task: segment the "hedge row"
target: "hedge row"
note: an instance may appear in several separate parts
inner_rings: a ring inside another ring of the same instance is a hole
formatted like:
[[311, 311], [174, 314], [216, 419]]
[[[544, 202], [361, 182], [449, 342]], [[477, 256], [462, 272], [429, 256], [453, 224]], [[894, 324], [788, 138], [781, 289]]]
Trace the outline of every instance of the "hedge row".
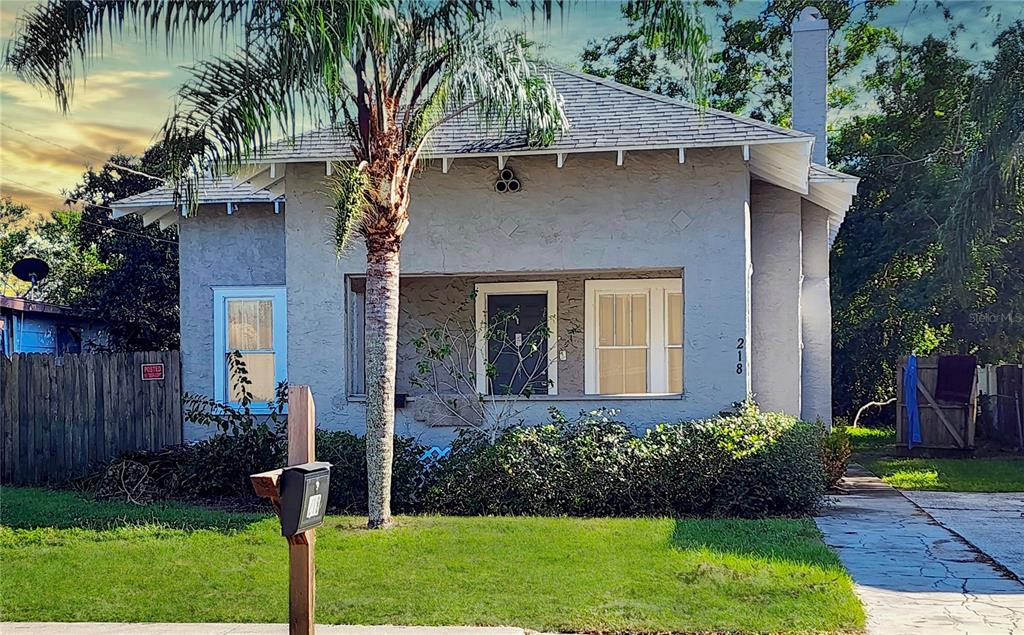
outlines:
[[820, 455], [823, 437], [821, 427], [744, 404], [736, 413], [699, 421], [658, 426], [637, 437], [628, 427], [597, 410], [570, 422], [558, 417], [549, 425], [512, 428], [501, 435], [493, 445], [474, 435], [463, 435], [453, 444], [451, 455], [428, 478], [425, 500], [430, 511], [454, 514], [618, 516], [684, 515], [749, 517], [808, 513], [820, 506], [827, 483]]
[[[469, 515], [679, 516], [684, 515], [750, 517], [807, 514], [821, 506], [825, 490], [845, 462], [840, 442], [825, 434], [820, 426], [744, 404], [733, 413], [699, 421], [660, 425], [638, 436], [609, 412], [595, 411], [570, 421], [553, 409], [551, 424], [513, 427], [501, 433], [493, 443], [481, 435], [463, 431], [453, 443], [450, 455], [428, 470], [419, 459], [425, 449], [407, 438], [396, 438], [392, 506], [394, 513], [424, 512]], [[244, 431], [222, 433], [202, 442], [150, 453], [132, 453], [113, 463], [94, 483], [102, 496], [122, 496], [131, 488], [138, 502], [158, 498], [251, 497], [247, 475], [283, 464], [286, 444], [280, 435], [259, 424]], [[317, 459], [333, 463], [329, 503], [334, 511], [356, 513], [365, 512], [367, 484], [364, 438], [347, 432], [317, 431]]]

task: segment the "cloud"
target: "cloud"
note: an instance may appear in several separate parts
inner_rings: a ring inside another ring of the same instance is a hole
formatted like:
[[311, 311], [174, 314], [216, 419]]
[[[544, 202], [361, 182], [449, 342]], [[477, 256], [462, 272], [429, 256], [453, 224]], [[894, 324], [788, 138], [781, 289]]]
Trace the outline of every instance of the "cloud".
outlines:
[[50, 116], [50, 126], [36, 126], [18, 121], [10, 124], [48, 141], [57, 142], [59, 146], [52, 145], [8, 128], [0, 128], [0, 171], [3, 193], [29, 205], [35, 212], [44, 212], [56, 207], [63, 207], [63, 190], [72, 189], [89, 166], [100, 167], [114, 152], [140, 153], [150, 144], [152, 134], [149, 128], [103, 124], [90, 122], [80, 123]]
[[[157, 87], [149, 85], [157, 82], [161, 83], [173, 74], [167, 70], [122, 70], [90, 74], [77, 80], [72, 93], [74, 110], [82, 110], [105, 106], [152, 91]], [[44, 89], [19, 80], [13, 73], [4, 73], [0, 80], [0, 97], [14, 105], [33, 108], [42, 108], [53, 109], [55, 102], [53, 96]]]
[[87, 165], [101, 165], [115, 152], [140, 153], [151, 144], [153, 135], [149, 129], [140, 127], [83, 123], [75, 125], [70, 122], [62, 122], [56, 126], [36, 132], [39, 128], [31, 127], [26, 129], [15, 125], [16, 131], [9, 128], [0, 129], [0, 156], [6, 169], [16, 168], [21, 164], [43, 164], [58, 168], [81, 168]]
[[34, 219], [41, 219], [49, 215], [50, 210], [64, 208], [64, 196], [57, 194], [51, 195], [13, 183], [0, 181], [0, 197], [9, 197], [15, 202], [27, 205], [30, 209], [30, 216]]

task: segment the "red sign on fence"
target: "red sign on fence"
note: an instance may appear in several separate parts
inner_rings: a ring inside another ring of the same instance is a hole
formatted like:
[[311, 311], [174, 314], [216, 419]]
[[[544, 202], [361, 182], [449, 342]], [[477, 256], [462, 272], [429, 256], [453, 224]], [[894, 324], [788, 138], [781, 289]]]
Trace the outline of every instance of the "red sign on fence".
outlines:
[[142, 380], [151, 381], [157, 380], [162, 381], [164, 378], [164, 363], [145, 363], [141, 365], [142, 373]]

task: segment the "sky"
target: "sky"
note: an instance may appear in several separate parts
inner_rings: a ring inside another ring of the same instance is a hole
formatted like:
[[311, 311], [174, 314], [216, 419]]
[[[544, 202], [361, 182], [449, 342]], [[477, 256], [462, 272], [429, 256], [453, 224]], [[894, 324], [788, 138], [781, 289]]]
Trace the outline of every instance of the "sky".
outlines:
[[[152, 143], [162, 123], [172, 111], [176, 87], [188, 76], [185, 69], [194, 59], [192, 50], [167, 53], [162, 44], [150, 45], [126, 38], [105, 46], [102, 58], [91, 61], [84, 79], [77, 85], [70, 115], [60, 114], [52, 97], [23, 82], [7, 71], [0, 71], [0, 194], [30, 206], [36, 214], [63, 205], [63, 192], [74, 187], [88, 166], [100, 166], [114, 152], [139, 153]], [[544, 57], [565, 65], [577, 64], [587, 42], [621, 32], [625, 26], [615, 1], [581, 3], [571, 7], [568, 21], [556, 19], [548, 26], [539, 26], [522, 19], [529, 36], [544, 46]], [[993, 36], [1012, 21], [1024, 19], [1024, 0], [965, 0], [946, 3], [965, 30], [959, 38], [964, 54], [977, 61], [991, 58]], [[908, 41], [919, 41], [931, 33], [942, 38], [948, 29], [932, 0], [904, 0], [882, 12], [878, 24], [896, 28]], [[35, 3], [30, 1], [0, 0], [0, 50], [11, 37], [17, 16]], [[755, 15], [764, 7], [764, 1], [747, 0], [739, 3], [734, 12], [743, 16]], [[197, 54], [202, 57], [216, 49], [207, 49]], [[722, 46], [715, 32], [714, 48]]]

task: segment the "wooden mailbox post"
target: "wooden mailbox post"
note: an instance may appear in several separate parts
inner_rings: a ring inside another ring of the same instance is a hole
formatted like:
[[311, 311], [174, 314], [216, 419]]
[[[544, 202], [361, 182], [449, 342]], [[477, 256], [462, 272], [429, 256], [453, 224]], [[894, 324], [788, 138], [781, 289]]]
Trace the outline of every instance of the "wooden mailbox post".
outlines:
[[[313, 635], [315, 628], [315, 568], [314, 564], [315, 530], [311, 529], [287, 538], [289, 549], [289, 634], [294, 635]], [[310, 463], [315, 461], [315, 406], [309, 386], [296, 385], [288, 387], [288, 466]], [[270, 499], [277, 513], [281, 514], [280, 482], [282, 469], [251, 475], [251, 481], [257, 495]]]

